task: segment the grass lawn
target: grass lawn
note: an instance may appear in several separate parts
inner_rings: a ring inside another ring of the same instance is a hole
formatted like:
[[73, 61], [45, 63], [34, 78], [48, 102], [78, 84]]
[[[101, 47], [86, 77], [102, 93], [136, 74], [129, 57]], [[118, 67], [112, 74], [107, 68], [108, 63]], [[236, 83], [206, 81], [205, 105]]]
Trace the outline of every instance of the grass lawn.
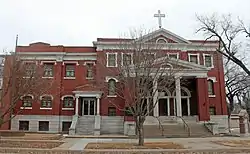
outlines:
[[225, 141], [211, 141], [214, 143], [226, 146], [235, 147], [250, 147], [250, 140], [227, 140]]
[[90, 143], [84, 148], [87, 149], [184, 149], [183, 145], [177, 144], [178, 143], [168, 142], [147, 142], [149, 143], [145, 143], [144, 146], [139, 146], [135, 143]]

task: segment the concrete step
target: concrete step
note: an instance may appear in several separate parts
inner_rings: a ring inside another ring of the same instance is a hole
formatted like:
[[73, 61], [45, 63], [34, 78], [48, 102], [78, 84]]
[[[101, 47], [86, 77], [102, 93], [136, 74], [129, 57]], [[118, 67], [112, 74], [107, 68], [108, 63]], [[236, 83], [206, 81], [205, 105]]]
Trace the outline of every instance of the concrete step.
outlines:
[[[145, 137], [188, 137], [188, 130], [185, 128], [184, 128], [183, 124], [173, 124], [171, 125], [163, 125], [162, 127], [151, 125], [145, 125], [144, 128], [144, 133]], [[191, 124], [193, 125], [188, 127], [190, 127], [191, 137], [197, 137], [212, 136], [212, 135], [203, 125], [199, 124], [195, 125], [196, 124]], [[162, 128], [163, 126], [163, 131], [162, 132]]]

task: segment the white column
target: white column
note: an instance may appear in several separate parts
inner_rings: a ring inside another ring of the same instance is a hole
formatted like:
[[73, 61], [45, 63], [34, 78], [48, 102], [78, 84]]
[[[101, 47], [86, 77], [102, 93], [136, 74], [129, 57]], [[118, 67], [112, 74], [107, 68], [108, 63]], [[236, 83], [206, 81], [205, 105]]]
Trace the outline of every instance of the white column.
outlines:
[[170, 116], [170, 100], [168, 96], [167, 101], [167, 108], [168, 116]]
[[182, 112], [181, 99], [181, 92], [180, 81], [180, 77], [176, 77], [175, 80], [176, 95], [176, 99], [177, 111], [177, 116], [182, 116]]
[[97, 108], [96, 112], [97, 110], [96, 115], [100, 115], [100, 97], [97, 97]]
[[75, 109], [75, 115], [78, 115], [79, 109], [79, 96], [76, 96], [76, 100]]
[[188, 116], [190, 116], [190, 98], [187, 98], [187, 104], [188, 112]]
[[153, 116], [154, 115], [156, 117], [160, 116], [159, 115], [159, 111], [158, 96], [158, 87], [157, 89], [158, 85], [157, 87], [158, 83], [158, 78], [155, 78], [153, 82], [153, 94], [154, 92], [153, 100], [153, 105], [155, 105], [154, 110]]

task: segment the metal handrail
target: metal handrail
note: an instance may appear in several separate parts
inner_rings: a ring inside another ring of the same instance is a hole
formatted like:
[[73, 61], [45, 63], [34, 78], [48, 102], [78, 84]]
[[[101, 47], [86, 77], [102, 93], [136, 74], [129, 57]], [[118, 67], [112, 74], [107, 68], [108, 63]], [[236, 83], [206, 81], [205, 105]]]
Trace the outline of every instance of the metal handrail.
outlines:
[[184, 125], [184, 130], [186, 128], [188, 132], [188, 137], [192, 136], [191, 135], [191, 133], [190, 128], [186, 122], [182, 117], [178, 116], [177, 117], [178, 119], [179, 117], [182, 121]]

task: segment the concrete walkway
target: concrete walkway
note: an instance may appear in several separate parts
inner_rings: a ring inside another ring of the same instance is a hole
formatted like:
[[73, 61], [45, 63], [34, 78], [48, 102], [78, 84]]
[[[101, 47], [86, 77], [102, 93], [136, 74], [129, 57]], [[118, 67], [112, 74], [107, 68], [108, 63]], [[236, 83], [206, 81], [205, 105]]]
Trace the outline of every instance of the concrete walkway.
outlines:
[[[250, 137], [210, 137], [208, 138], [174, 138], [154, 139], [145, 139], [145, 142], [172, 142], [176, 143], [181, 144], [187, 149], [197, 150], [208, 149], [230, 149], [234, 147], [225, 146], [213, 143], [210, 141], [214, 141], [233, 140], [250, 140]], [[67, 138], [63, 140], [66, 142], [57, 148], [55, 149], [60, 149], [79, 150], [84, 150], [85, 146], [89, 143], [94, 143], [107, 142], [111, 143], [114, 142], [133, 143], [137, 143], [137, 140], [135, 139], [116, 139], [118, 138], [113, 139], [109, 139], [101, 138], [103, 139], [87, 138], [82, 139], [76, 138]]]

